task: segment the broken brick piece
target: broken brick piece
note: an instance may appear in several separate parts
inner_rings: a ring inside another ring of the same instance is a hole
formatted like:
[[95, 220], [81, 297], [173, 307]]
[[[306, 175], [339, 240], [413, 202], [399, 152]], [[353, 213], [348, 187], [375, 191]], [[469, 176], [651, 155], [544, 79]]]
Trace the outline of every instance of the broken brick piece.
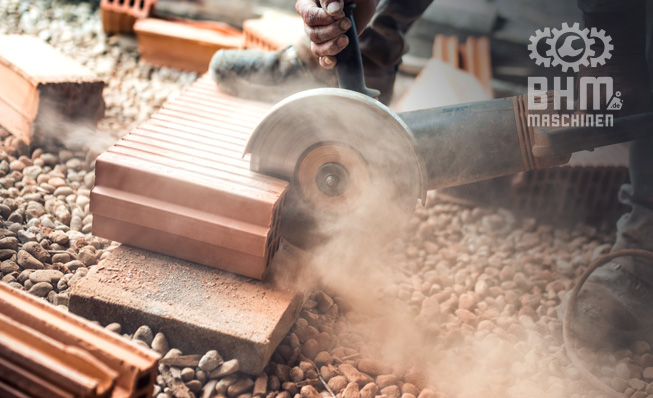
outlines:
[[178, 98], [166, 104], [144, 124], [124, 137], [96, 160], [96, 184], [91, 193], [91, 211], [94, 215], [93, 234], [124, 243], [263, 280], [271, 259], [279, 246], [279, 226], [280, 210], [288, 185], [285, 181], [251, 172], [248, 161], [241, 157], [251, 133], [269, 106], [220, 94], [213, 80], [205, 76], [186, 89]]
[[136, 22], [134, 27], [138, 40], [138, 47], [141, 58], [145, 61], [158, 66], [166, 66], [174, 68], [198, 72], [206, 72], [211, 59], [215, 52], [222, 49], [237, 49], [243, 47], [243, 36], [240, 31], [225, 24], [215, 23], [184, 21], [168, 21], [160, 19], [146, 18]]
[[105, 324], [118, 321], [125, 330], [132, 332], [145, 323], [155, 330], [164, 333], [170, 344], [186, 354], [204, 353], [209, 350], [217, 350], [224, 359], [237, 359], [240, 371], [255, 375], [260, 374], [278, 345], [290, 329], [300, 313], [303, 299], [301, 294], [273, 286], [271, 282], [260, 282], [193, 263], [123, 245], [113, 250], [109, 256], [72, 287], [70, 301], [70, 311]]
[[104, 84], [93, 72], [58, 51], [49, 45], [35, 37], [24, 35], [0, 35], [0, 101], [0, 124], [10, 132], [29, 144], [40, 128], [61, 129], [60, 123], [70, 122], [94, 124], [104, 116], [105, 105], [102, 95]]
[[243, 23], [243, 32], [245, 36], [245, 48], [269, 51], [280, 49], [297, 43], [304, 36], [303, 23], [300, 17], [298, 16], [275, 12], [267, 12], [261, 18], [245, 20]]

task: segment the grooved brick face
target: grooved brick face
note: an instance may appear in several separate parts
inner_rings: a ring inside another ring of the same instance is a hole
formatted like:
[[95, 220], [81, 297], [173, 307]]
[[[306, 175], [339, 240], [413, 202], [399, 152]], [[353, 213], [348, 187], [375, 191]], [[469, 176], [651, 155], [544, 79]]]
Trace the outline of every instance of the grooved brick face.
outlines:
[[119, 141], [96, 160], [96, 184], [91, 193], [91, 210], [94, 215], [93, 231], [95, 235], [258, 279], [264, 278], [270, 259], [278, 247], [279, 209], [288, 186], [288, 182], [250, 172], [248, 160], [242, 157], [249, 135], [270, 106], [227, 96], [218, 92], [214, 82], [204, 75], [176, 99], [168, 103], [145, 123]]

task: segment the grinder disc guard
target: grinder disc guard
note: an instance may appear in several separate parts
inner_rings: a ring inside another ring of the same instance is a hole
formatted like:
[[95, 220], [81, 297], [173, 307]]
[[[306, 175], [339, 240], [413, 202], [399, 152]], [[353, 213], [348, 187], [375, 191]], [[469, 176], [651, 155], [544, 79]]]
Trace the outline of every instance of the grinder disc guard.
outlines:
[[366, 96], [353, 91], [333, 88], [323, 88], [298, 93], [277, 104], [257, 127], [247, 146], [246, 152], [251, 154], [250, 167], [252, 171], [287, 180], [291, 183], [281, 217], [281, 232], [285, 239], [298, 246], [306, 248], [324, 243], [331, 237], [350, 233], [365, 234], [375, 238], [389, 237], [411, 215], [421, 190], [423, 164], [414, 147], [412, 134], [404, 122], [384, 105]]

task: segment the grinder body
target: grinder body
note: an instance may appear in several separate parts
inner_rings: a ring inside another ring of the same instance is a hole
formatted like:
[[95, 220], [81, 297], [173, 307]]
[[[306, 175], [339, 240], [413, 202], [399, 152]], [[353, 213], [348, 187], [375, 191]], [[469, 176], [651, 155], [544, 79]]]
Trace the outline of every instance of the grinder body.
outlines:
[[533, 155], [532, 144], [535, 139], [535, 130], [527, 127], [527, 114], [525, 110], [523, 97], [513, 97], [421, 110], [398, 114], [410, 129], [417, 150], [425, 163], [426, 173], [424, 185], [427, 190], [442, 188], [466, 184], [535, 169], [549, 167], [566, 163], [571, 154], [538, 158]]

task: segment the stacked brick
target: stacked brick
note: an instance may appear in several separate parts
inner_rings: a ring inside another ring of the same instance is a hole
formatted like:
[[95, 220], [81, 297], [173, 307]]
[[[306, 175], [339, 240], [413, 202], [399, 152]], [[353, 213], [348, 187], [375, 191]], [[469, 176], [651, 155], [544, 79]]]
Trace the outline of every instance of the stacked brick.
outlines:
[[212, 80], [205, 75], [176, 98], [164, 106], [144, 124], [126, 136], [98, 158], [96, 164], [96, 184], [91, 193], [91, 211], [94, 215], [93, 234], [102, 237], [258, 279], [264, 278], [269, 263], [279, 244], [279, 216], [288, 182], [250, 172], [248, 161], [241, 157], [252, 130], [270, 106], [220, 94]]

